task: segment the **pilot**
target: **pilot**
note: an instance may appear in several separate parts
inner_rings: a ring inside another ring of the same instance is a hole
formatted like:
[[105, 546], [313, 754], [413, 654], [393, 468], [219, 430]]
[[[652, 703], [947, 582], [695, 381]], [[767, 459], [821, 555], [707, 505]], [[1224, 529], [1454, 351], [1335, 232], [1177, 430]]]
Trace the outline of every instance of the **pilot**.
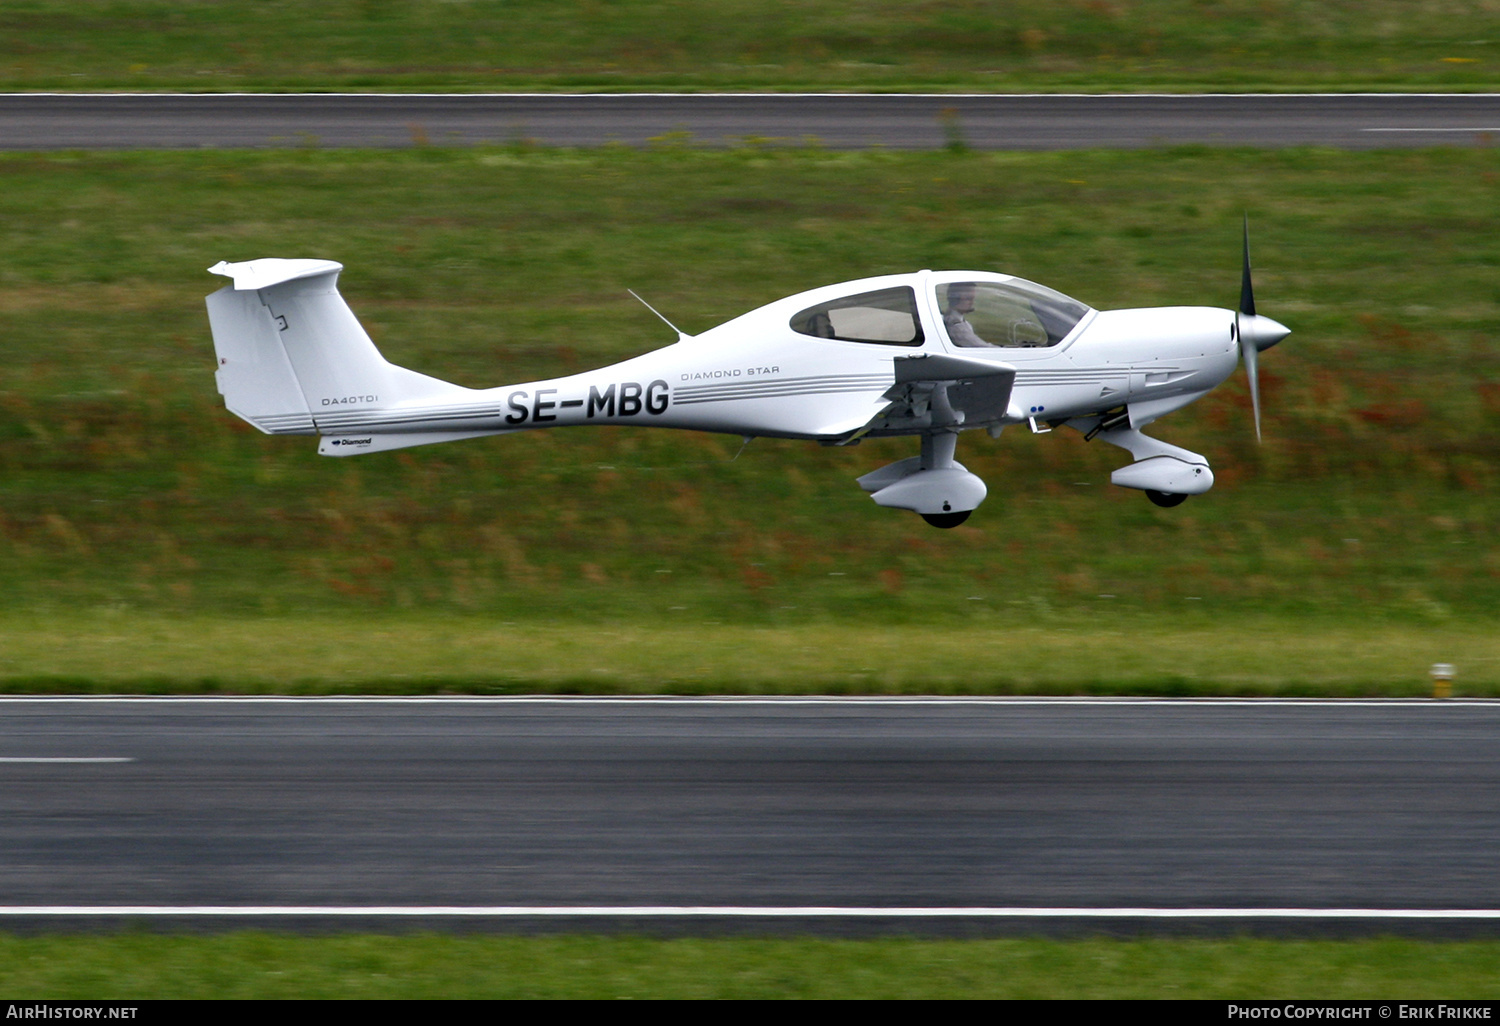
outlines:
[[981, 338], [980, 338], [965, 317], [975, 309], [975, 283], [962, 282], [950, 284], [947, 289], [948, 308], [943, 317], [943, 322], [949, 338], [956, 347], [995, 347]]

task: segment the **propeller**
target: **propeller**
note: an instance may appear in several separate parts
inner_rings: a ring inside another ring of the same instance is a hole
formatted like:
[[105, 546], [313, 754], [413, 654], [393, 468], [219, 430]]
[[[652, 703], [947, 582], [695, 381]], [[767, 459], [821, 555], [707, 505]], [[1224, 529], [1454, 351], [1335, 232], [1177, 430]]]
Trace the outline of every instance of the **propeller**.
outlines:
[[1290, 330], [1273, 319], [1258, 315], [1255, 310], [1251, 273], [1248, 233], [1248, 215], [1245, 215], [1244, 227], [1242, 283], [1239, 306], [1235, 319], [1235, 330], [1249, 383], [1257, 442], [1261, 442], [1259, 384], [1258, 379], [1258, 353], [1273, 346], [1290, 334]]

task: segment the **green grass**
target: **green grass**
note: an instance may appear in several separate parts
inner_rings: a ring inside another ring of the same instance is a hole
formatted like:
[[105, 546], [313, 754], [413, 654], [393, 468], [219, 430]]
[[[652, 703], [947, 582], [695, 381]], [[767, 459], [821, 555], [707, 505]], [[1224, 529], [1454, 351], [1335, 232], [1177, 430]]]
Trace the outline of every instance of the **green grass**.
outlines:
[[12, 617], [3, 621], [5, 646], [0, 653], [0, 693], [407, 694], [942, 694], [1114, 694], [1260, 696], [1412, 697], [1432, 694], [1428, 668], [1442, 660], [1462, 667], [1454, 693], [1460, 697], [1500, 696], [1500, 638], [1491, 625], [1321, 625], [1313, 631], [1281, 617], [1238, 618], [1230, 629], [1208, 617], [1111, 616], [1014, 625], [1003, 605], [948, 626], [784, 621], [752, 628], [672, 614], [655, 623], [501, 622], [470, 615], [393, 614], [288, 618], [117, 615]]
[[[702, 151], [676, 143], [647, 150], [464, 149], [0, 156], [0, 308], [6, 334], [0, 417], [0, 675], [12, 684], [159, 687], [162, 680], [256, 689], [289, 677], [318, 688], [646, 688], [657, 661], [692, 667], [664, 684], [679, 689], [840, 689], [1177, 689], [1188, 675], [1223, 693], [1421, 690], [1427, 663], [1450, 660], [1480, 692], [1495, 686], [1492, 631], [1500, 601], [1500, 535], [1493, 515], [1500, 451], [1499, 158], [1490, 148], [1374, 153], [1181, 150], [1052, 154], [832, 153], [815, 149]], [[922, 267], [997, 268], [1047, 283], [1101, 307], [1236, 302], [1240, 214], [1250, 211], [1260, 307], [1295, 330], [1262, 359], [1266, 444], [1254, 445], [1243, 376], [1156, 426], [1156, 434], [1209, 456], [1219, 480], [1213, 492], [1168, 512], [1106, 482], [1126, 454], [1069, 432], [963, 436], [959, 457], [990, 483], [991, 497], [965, 526], [945, 533], [871, 503], [852, 478], [913, 451], [910, 440], [875, 441], [847, 450], [760, 439], [733, 461], [739, 439], [629, 429], [522, 434], [336, 461], [315, 456], [310, 438], [265, 438], [222, 410], [201, 297], [221, 284], [202, 270], [220, 259], [324, 255], [347, 263], [342, 290], [393, 361], [469, 385], [499, 384], [598, 366], [670, 341], [624, 290], [633, 286], [690, 332], [815, 284]], [[279, 639], [317, 633], [354, 652], [386, 646], [375, 671], [341, 658], [302, 661]], [[590, 652], [542, 641], [552, 630], [601, 642]], [[944, 656], [931, 670], [912, 654], [927, 640]], [[994, 656], [981, 673], [966, 647]], [[604, 646], [611, 629], [639, 640]]]
[[381, 90], [934, 90], [938, 91], [1494, 89], [1500, 80], [1500, 7], [1457, 0], [947, 0], [941, 2], [729, 0], [708, 4], [671, 0], [327, 0], [312, 17], [304, 3], [227, 4], [185, 0], [11, 0], [0, 13], [0, 89]]
[[1500, 943], [1488, 941], [1438, 943], [1393, 939], [1342, 942], [1253, 940], [967, 940], [650, 939], [573, 936], [522, 938], [432, 935], [300, 937], [253, 932], [188, 938], [142, 933], [85, 937], [0, 937], [0, 990], [24, 999], [447, 998], [875, 998], [1132, 999], [1494, 999], [1500, 992]]

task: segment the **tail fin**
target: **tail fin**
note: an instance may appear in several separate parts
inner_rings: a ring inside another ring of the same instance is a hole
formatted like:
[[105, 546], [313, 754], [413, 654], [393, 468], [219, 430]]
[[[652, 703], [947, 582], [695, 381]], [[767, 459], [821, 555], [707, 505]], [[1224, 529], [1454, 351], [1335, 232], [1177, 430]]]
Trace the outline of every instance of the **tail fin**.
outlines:
[[236, 263], [221, 262], [209, 270], [232, 278], [233, 283], [206, 298], [218, 363], [217, 382], [229, 410], [267, 434], [315, 434], [329, 429], [341, 413], [382, 409], [405, 401], [454, 396], [469, 390], [388, 363], [380, 354], [336, 288], [342, 264], [324, 260], [267, 258]]

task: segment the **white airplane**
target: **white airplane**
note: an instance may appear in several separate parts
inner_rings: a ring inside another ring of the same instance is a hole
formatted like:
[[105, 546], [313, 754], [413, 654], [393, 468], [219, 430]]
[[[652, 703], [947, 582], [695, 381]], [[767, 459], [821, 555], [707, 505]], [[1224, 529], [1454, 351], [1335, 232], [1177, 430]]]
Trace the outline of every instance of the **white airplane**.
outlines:
[[328, 260], [268, 258], [213, 266], [234, 282], [206, 298], [218, 363], [217, 384], [229, 410], [267, 434], [321, 435], [319, 453], [342, 456], [532, 429], [598, 424], [650, 426], [855, 445], [865, 437], [919, 436], [921, 453], [860, 476], [858, 483], [880, 505], [914, 511], [937, 528], [961, 524], [987, 495], [985, 483], [953, 459], [959, 432], [980, 427], [996, 438], [1006, 425], [1025, 424], [1040, 434], [1063, 424], [1128, 450], [1135, 461], [1111, 474], [1114, 485], [1143, 490], [1156, 505], [1173, 506], [1212, 487], [1214, 477], [1205, 457], [1144, 435], [1141, 427], [1203, 396], [1229, 376], [1242, 357], [1249, 377], [1257, 438], [1261, 435], [1256, 355], [1289, 335], [1289, 328], [1254, 312], [1247, 231], [1240, 308], [1172, 307], [1100, 311], [1043, 286], [999, 273], [930, 270], [869, 278], [814, 289], [768, 304], [693, 337], [677, 330], [677, 343], [591, 372], [488, 389], [469, 389], [390, 364], [382, 357], [336, 288], [342, 265]]

